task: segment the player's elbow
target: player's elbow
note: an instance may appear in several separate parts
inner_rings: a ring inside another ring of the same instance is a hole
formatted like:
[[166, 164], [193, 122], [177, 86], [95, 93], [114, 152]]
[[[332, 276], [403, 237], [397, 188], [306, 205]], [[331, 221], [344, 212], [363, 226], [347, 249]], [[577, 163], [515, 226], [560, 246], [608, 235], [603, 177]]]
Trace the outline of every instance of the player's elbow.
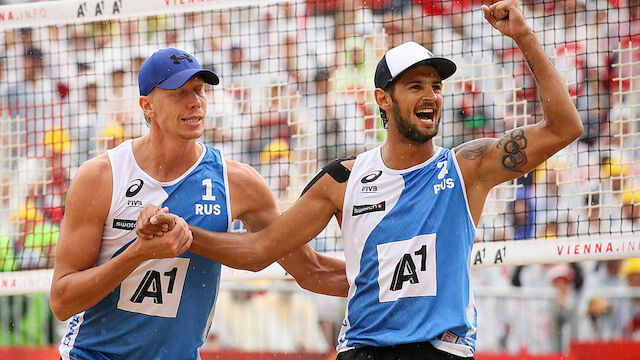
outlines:
[[242, 267], [253, 272], [258, 272], [263, 270], [270, 265], [270, 263], [263, 261], [261, 262], [250, 262], [246, 264], [246, 265]]
[[584, 128], [583, 124], [580, 118], [576, 112], [575, 116], [572, 116], [572, 120], [570, 123], [571, 125], [566, 129], [565, 134], [565, 139], [568, 144], [579, 138], [583, 134]]
[[258, 246], [252, 253], [251, 255], [247, 256], [245, 260], [241, 266], [241, 268], [254, 272], [258, 272], [264, 269], [274, 262], [275, 260], [269, 258], [267, 253]]
[[582, 136], [584, 129], [583, 125], [580, 119], [576, 114], [575, 118], [571, 116], [571, 120], [562, 123], [556, 122], [547, 122], [548, 129], [549, 133], [558, 138], [558, 143], [564, 147], [570, 144], [581, 136]]
[[579, 121], [575, 127], [573, 135], [573, 140], [577, 139], [578, 138], [583, 135], [584, 129], [584, 127], [581, 121]]
[[71, 315], [64, 307], [64, 300], [60, 299], [59, 300], [60, 296], [55, 296], [52, 291], [49, 299], [51, 311], [56, 318], [61, 321], [65, 321], [71, 317]]

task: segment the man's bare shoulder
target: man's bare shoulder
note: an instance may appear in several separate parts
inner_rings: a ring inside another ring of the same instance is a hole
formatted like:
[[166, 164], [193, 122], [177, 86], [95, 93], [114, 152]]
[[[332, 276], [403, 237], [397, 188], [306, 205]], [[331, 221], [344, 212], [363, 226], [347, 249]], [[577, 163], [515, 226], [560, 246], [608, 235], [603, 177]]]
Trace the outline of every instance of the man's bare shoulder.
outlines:
[[86, 161], [81, 165], [76, 173], [73, 178], [73, 182], [79, 182], [83, 180], [89, 180], [93, 179], [92, 181], [108, 180], [111, 181], [112, 177], [112, 170], [110, 161], [108, 156], [106, 153]]
[[301, 194], [301, 198], [305, 196], [318, 199], [323, 198], [331, 201], [335, 206], [337, 210], [341, 209], [346, 189], [350, 174], [355, 162], [355, 157], [343, 159], [336, 159], [324, 166], [320, 172], [309, 182]]
[[481, 157], [485, 150], [495, 144], [499, 140], [494, 138], [479, 138], [464, 143], [458, 146], [453, 150], [460, 160], [460, 158], [471, 161], [476, 160]]
[[247, 164], [231, 160], [225, 160], [227, 167], [227, 174], [229, 183], [235, 185], [241, 185], [245, 186], [264, 182], [264, 180], [256, 170], [251, 166]]
[[352, 170], [355, 163], [355, 157], [353, 158], [349, 158], [339, 161], [341, 165], [350, 170]]
[[[79, 219], [93, 219], [104, 220], [108, 212], [111, 200], [113, 181], [111, 164], [108, 155], [104, 154], [87, 161], [80, 166], [73, 178], [67, 194], [65, 217], [69, 217]], [[93, 206], [86, 206], [90, 204]]]

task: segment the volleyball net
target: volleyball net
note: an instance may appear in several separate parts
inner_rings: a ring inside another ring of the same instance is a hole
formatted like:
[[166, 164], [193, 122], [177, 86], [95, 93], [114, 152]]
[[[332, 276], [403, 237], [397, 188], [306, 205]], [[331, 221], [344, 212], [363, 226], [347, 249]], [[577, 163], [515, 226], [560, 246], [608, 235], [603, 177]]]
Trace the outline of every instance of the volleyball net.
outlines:
[[[47, 292], [64, 208], [66, 190], [80, 164], [127, 140], [149, 132], [138, 103], [137, 73], [143, 61], [157, 49], [173, 47], [187, 51], [220, 76], [221, 84], [207, 89], [208, 107], [205, 132], [200, 140], [223, 150], [226, 158], [252, 164], [266, 180], [283, 210], [287, 208], [322, 166], [334, 158], [354, 155], [383, 143], [385, 134], [373, 96], [373, 75], [377, 62], [388, 48], [413, 39], [431, 49], [434, 54], [452, 59], [459, 67], [455, 75], [445, 81], [443, 111], [437, 144], [449, 148], [479, 137], [497, 137], [515, 127], [540, 121], [543, 115], [533, 76], [514, 42], [498, 33], [482, 18], [481, 1], [395, 1], [137, 0], [33, 2], [0, 7], [0, 27], [3, 45], [0, 60], [0, 271], [0, 294]], [[565, 80], [586, 129], [581, 138], [523, 177], [497, 186], [490, 192], [479, 224], [472, 266], [510, 265], [640, 257], [640, 131], [638, 123], [640, 96], [640, 8], [635, 2], [582, 0], [573, 2], [525, 1], [520, 3], [526, 19]], [[316, 250], [340, 256], [342, 249], [339, 227], [334, 220], [311, 244]], [[257, 275], [226, 268], [226, 279], [284, 277], [282, 269], [274, 267]], [[242, 224], [234, 223], [235, 230], [242, 231]]]

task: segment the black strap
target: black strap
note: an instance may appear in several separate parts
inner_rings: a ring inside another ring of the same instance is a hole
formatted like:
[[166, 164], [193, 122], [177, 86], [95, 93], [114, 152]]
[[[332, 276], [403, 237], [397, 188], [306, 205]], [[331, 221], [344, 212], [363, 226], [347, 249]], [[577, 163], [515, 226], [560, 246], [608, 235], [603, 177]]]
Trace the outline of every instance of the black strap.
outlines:
[[349, 156], [351, 157], [335, 159], [323, 167], [321, 171], [308, 183], [302, 192], [301, 196], [309, 190], [324, 174], [328, 174], [335, 180], [339, 183], [343, 183], [347, 181], [350, 175], [351, 171], [342, 164], [343, 161], [352, 160], [356, 158], [356, 156]]

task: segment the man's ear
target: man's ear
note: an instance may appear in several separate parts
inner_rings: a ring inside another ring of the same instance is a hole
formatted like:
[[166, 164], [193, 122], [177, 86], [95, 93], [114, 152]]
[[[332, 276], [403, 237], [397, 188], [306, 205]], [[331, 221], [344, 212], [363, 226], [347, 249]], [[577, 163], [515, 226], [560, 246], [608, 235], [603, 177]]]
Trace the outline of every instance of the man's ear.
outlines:
[[374, 96], [377, 104], [381, 109], [387, 111], [391, 109], [392, 103], [391, 95], [383, 90], [378, 88], [374, 90]]
[[141, 96], [139, 99], [139, 104], [141, 108], [146, 116], [149, 116], [150, 114], [153, 110], [153, 104], [150, 97], [148, 95], [146, 96]]

